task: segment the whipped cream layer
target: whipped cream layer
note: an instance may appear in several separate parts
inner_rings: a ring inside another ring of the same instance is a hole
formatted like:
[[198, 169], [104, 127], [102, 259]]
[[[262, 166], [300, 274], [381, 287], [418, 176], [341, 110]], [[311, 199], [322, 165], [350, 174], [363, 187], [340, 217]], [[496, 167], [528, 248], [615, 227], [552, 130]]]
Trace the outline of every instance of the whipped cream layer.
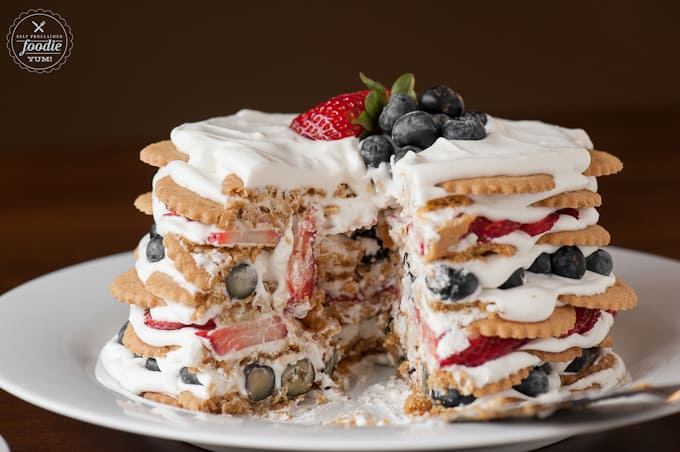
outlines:
[[420, 206], [430, 199], [441, 197], [448, 193], [435, 185], [453, 179], [502, 175], [515, 176], [538, 174], [548, 174], [553, 176], [556, 186], [555, 192], [585, 188], [589, 179], [581, 174], [589, 166], [590, 158], [587, 149], [592, 149], [592, 142], [582, 129], [568, 129], [538, 121], [512, 121], [489, 116], [486, 126], [487, 137], [481, 140], [448, 140], [440, 137], [432, 146], [417, 154], [409, 153], [394, 165], [393, 174], [398, 186], [403, 188], [399, 196], [409, 200], [404, 205]]

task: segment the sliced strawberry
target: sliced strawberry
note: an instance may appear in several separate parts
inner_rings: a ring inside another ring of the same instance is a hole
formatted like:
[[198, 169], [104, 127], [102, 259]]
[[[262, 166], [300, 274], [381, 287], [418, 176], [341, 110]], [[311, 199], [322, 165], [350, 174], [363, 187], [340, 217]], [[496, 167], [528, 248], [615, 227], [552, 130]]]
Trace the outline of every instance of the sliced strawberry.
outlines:
[[559, 216], [557, 213], [553, 213], [542, 219], [536, 222], [530, 223], [522, 224], [519, 229], [528, 234], [534, 236], [541, 234], [548, 231], [552, 228], [559, 218]]
[[211, 331], [199, 331], [195, 333], [197, 336], [205, 338], [209, 341], [213, 349], [217, 355], [223, 355], [250, 347], [259, 345], [277, 340], [285, 339], [288, 334], [287, 328], [281, 317], [273, 315], [258, 318], [258, 319], [239, 323]]
[[573, 334], [583, 334], [591, 330], [597, 322], [601, 316], [601, 311], [598, 309], [591, 309], [579, 307], [575, 307], [576, 317], [575, 325], [566, 333], [559, 337], [563, 338]]
[[493, 221], [481, 216], [475, 218], [468, 228], [468, 233], [475, 233], [478, 237], [478, 241], [483, 242], [489, 241], [491, 239], [503, 236], [511, 233], [520, 228], [521, 223], [508, 220]]
[[503, 356], [515, 350], [527, 342], [527, 339], [519, 339], [479, 336], [475, 338], [469, 339], [470, 345], [462, 351], [444, 358], [439, 361], [441, 367], [443, 367], [454, 364], [472, 367], [478, 366], [486, 362]]
[[182, 216], [177, 213], [172, 211], [171, 211], [164, 213], [163, 216], [168, 217], [179, 217]]
[[371, 90], [364, 90], [336, 96], [316, 106], [294, 118], [290, 126], [293, 130], [304, 137], [316, 140], [334, 140], [361, 135], [365, 130], [363, 126], [355, 122], [364, 110], [364, 100]]
[[223, 246], [247, 244], [271, 246], [275, 246], [279, 241], [281, 237], [281, 233], [277, 230], [257, 229], [252, 230], [233, 230], [209, 233], [206, 243], [216, 246]]
[[316, 234], [316, 207], [310, 206], [306, 211], [302, 219], [299, 220], [295, 234], [292, 252], [288, 262], [287, 281], [287, 286], [289, 294], [288, 306], [294, 310], [297, 317], [302, 317], [306, 314], [306, 310], [302, 309], [301, 310], [293, 309], [296, 305], [307, 305], [312, 295], [315, 282], [315, 268], [314, 245]]
[[182, 328], [189, 327], [195, 328], [203, 330], [213, 330], [216, 326], [215, 322], [211, 319], [203, 325], [195, 324], [183, 324], [179, 322], [162, 321], [154, 320], [151, 316], [150, 310], [146, 309], [144, 312], [144, 324], [149, 327], [154, 329], [163, 330], [177, 330]]

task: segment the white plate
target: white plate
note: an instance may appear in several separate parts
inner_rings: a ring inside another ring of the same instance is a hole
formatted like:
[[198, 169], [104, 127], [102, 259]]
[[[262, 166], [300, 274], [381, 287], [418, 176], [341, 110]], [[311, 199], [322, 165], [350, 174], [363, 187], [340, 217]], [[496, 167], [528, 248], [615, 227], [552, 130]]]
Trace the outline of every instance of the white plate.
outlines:
[[[0, 297], [0, 387], [20, 398], [51, 411], [90, 423], [130, 432], [196, 443], [215, 449], [228, 446], [278, 449], [323, 450], [393, 450], [496, 447], [522, 449], [543, 445], [572, 435], [614, 428], [668, 415], [680, 410], [678, 405], [604, 405], [584, 411], [559, 413], [547, 419], [461, 424], [418, 423], [409, 425], [374, 427], [352, 427], [301, 425], [273, 422], [250, 418], [199, 414], [126, 398], [102, 386], [95, 378], [95, 366], [99, 349], [117, 330], [127, 317], [128, 307], [113, 300], [108, 291], [109, 281], [132, 265], [132, 255], [125, 253], [84, 263], [46, 275], [21, 286]], [[670, 383], [680, 379], [680, 308], [677, 301], [677, 279], [680, 274], [680, 262], [629, 250], [612, 248], [617, 274], [637, 289], [641, 302], [634, 312], [618, 315], [614, 333], [617, 352], [623, 357], [634, 380], [657, 384]]]

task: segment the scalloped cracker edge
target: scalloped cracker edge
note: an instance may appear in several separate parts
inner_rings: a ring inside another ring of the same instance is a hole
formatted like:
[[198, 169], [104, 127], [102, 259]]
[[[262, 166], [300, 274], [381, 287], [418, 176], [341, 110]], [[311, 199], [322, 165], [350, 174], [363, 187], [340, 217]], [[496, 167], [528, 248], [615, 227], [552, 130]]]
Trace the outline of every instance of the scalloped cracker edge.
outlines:
[[558, 337], [566, 333], [574, 326], [576, 319], [575, 309], [571, 306], [563, 306], [555, 308], [551, 316], [542, 321], [536, 322], [520, 322], [502, 319], [495, 313], [491, 316], [487, 318], [474, 321], [467, 328], [468, 334], [478, 334], [484, 336], [490, 336], [504, 338], [526, 339]]
[[592, 225], [583, 229], [571, 231], [562, 231], [546, 233], [537, 240], [536, 245], [569, 246], [573, 245], [588, 246], [605, 246], [609, 245], [611, 237], [608, 231], [600, 225]]
[[146, 193], [142, 194], [137, 197], [134, 202], [134, 206], [141, 212], [148, 215], [153, 215], [152, 206], [152, 195], [151, 191]]
[[637, 296], [633, 288], [617, 277], [615, 283], [604, 292], [600, 294], [592, 295], [581, 295], [563, 294], [558, 297], [559, 301], [572, 306], [593, 309], [613, 310], [615, 311], [633, 309], [637, 304]]
[[455, 179], [436, 184], [447, 192], [462, 195], [506, 195], [526, 193], [534, 193], [548, 191], [555, 188], [555, 184], [552, 176], [545, 174], [535, 174], [537, 175], [517, 176], [498, 176]]
[[546, 207], [558, 209], [565, 208], [580, 208], [599, 207], [602, 203], [602, 199], [599, 193], [584, 189], [584, 190], [571, 191], [560, 193], [535, 202], [530, 207]]
[[594, 150], [588, 150], [591, 159], [589, 167], [582, 173], [586, 176], [592, 176], [599, 177], [614, 174], [620, 172], [623, 168], [623, 164], [621, 160], [615, 156], [604, 151]]
[[140, 160], [143, 162], [156, 167], [163, 167], [172, 161], [179, 160], [186, 162], [189, 160], [189, 156], [179, 151], [170, 140], [165, 140], [159, 142], [153, 143], [147, 146], [140, 151]]
[[161, 306], [165, 306], [165, 302], [160, 298], [156, 296], [147, 290], [142, 282], [139, 278], [134, 267], [114, 279], [110, 286], [110, 291], [113, 297], [122, 302], [135, 305], [144, 308], [148, 308]]

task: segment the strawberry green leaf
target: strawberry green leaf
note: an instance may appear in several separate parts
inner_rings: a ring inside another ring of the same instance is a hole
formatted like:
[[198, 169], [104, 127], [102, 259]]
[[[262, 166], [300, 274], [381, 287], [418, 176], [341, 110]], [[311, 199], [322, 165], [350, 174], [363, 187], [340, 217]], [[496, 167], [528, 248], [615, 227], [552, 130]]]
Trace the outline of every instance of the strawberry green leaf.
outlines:
[[376, 92], [379, 100], [383, 104], [387, 104], [387, 97], [386, 88], [380, 83], [373, 80], [369, 78], [364, 74], [360, 72], [359, 76], [362, 81], [372, 92]]
[[360, 116], [352, 121], [353, 124], [358, 124], [368, 131], [372, 131], [374, 128], [375, 120], [369, 115], [367, 111], [365, 111], [360, 114]]
[[376, 91], [372, 91], [365, 97], [365, 111], [370, 118], [377, 118], [381, 111], [384, 105], [380, 101], [379, 96]]
[[408, 95], [414, 99], [416, 99], [416, 94], [414, 89], [415, 83], [415, 78], [413, 73], [404, 73], [394, 82], [391, 88], [391, 94], [399, 93], [403, 93]]

